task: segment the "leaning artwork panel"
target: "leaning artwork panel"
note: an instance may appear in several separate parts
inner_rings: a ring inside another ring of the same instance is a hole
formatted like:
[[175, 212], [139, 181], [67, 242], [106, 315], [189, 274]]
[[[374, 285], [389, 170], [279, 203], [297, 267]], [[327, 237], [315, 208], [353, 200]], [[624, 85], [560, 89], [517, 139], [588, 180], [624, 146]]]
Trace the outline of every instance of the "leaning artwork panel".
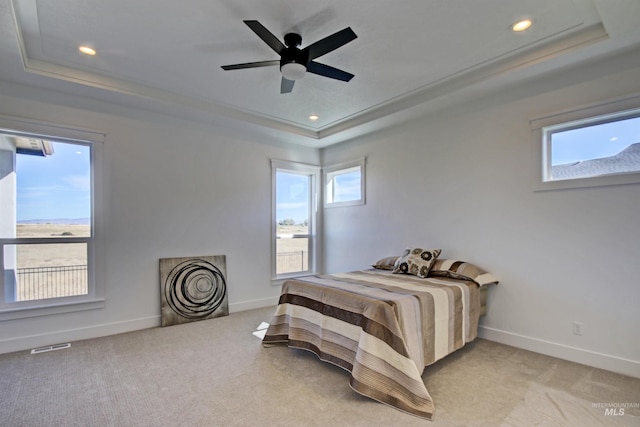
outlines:
[[161, 300], [161, 323], [163, 327], [219, 317], [228, 315], [228, 298], [226, 272], [226, 255], [217, 255], [215, 256], [183, 257], [179, 258], [164, 258], [159, 260], [160, 272]]

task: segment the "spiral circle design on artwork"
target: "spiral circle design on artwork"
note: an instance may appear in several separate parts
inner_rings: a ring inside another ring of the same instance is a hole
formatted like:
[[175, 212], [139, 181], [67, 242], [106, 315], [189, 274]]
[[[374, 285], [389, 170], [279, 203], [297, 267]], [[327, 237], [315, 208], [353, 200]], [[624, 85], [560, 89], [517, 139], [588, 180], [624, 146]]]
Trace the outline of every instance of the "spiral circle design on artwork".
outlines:
[[201, 319], [207, 317], [218, 309], [223, 302], [226, 295], [226, 284], [225, 277], [219, 269], [209, 262], [201, 259], [189, 259], [178, 264], [171, 270], [166, 279], [164, 288], [166, 300], [173, 311], [182, 316], [189, 319]]

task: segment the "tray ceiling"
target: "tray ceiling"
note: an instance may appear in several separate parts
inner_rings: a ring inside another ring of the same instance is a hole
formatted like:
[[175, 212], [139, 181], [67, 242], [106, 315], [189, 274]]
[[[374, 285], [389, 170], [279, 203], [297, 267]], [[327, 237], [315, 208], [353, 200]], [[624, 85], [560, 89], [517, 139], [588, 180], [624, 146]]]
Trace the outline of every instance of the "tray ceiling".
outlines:
[[[530, 0], [436, 1], [410, 0], [392, 3], [385, 1], [326, 0], [302, 5], [298, 2], [249, 0], [244, 2], [193, 0], [173, 2], [114, 0], [2, 0], [2, 24], [11, 23], [15, 45], [9, 46], [3, 41], [2, 52], [19, 52], [22, 70], [45, 78], [37, 84], [55, 88], [56, 81], [65, 83], [64, 89], [89, 88], [91, 96], [125, 103], [136, 100], [197, 112], [284, 133], [288, 140], [312, 146], [325, 146], [356, 134], [359, 130], [411, 108], [478, 85], [529, 77], [547, 66], [564, 66], [571, 61], [584, 60], [587, 54], [603, 54], [638, 43], [640, 36], [627, 14], [640, 13], [639, 1], [618, 1], [616, 11], [599, 0]], [[292, 93], [280, 94], [280, 75], [278, 66], [229, 71], [222, 70], [221, 65], [276, 59], [278, 55], [242, 22], [255, 18], [281, 40], [285, 33], [296, 32], [302, 35], [302, 47], [349, 26], [359, 38], [317, 60], [356, 75], [347, 83], [309, 74], [297, 82]], [[532, 18], [534, 26], [521, 33], [514, 33], [509, 26], [522, 17]], [[13, 66], [0, 70], [3, 79], [23, 82]], [[91, 57], [79, 53], [78, 46], [84, 44], [94, 47], [98, 54]], [[308, 119], [313, 113], [319, 117], [315, 122]]]

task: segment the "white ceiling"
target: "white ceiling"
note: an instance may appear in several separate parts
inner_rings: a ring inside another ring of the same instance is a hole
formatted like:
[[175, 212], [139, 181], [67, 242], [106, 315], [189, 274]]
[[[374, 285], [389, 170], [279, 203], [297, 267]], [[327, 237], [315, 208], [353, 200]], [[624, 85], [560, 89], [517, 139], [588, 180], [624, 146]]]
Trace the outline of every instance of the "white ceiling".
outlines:
[[[322, 0], [314, 2], [248, 0], [238, 1], [183, 0], [179, 1], [138, 0], [0, 0], [0, 79], [124, 104], [231, 122], [279, 135], [283, 140], [319, 148], [399, 120], [411, 109], [483, 86], [494, 89], [562, 67], [628, 49], [640, 45], [640, 0], [406, 0], [394, 2], [383, 0]], [[278, 67], [223, 71], [221, 65], [276, 59], [277, 55], [242, 22], [255, 18], [280, 39], [289, 31], [302, 34], [302, 47], [349, 26], [359, 38], [316, 60], [356, 75], [349, 83], [309, 74], [297, 82], [291, 94], [280, 94], [280, 76]], [[534, 26], [524, 33], [514, 34], [508, 27], [521, 17], [533, 18]], [[99, 52], [94, 58], [81, 55], [76, 48], [81, 44], [90, 44]], [[307, 119], [312, 112], [320, 117], [315, 123]]]

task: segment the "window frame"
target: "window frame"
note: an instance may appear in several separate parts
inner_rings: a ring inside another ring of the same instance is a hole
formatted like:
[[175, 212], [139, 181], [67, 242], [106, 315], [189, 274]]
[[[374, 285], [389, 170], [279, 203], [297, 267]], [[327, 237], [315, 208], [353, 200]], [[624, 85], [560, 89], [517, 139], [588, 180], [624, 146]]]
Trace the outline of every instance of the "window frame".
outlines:
[[107, 136], [102, 132], [70, 126], [62, 125], [22, 118], [0, 115], [0, 133], [17, 136], [32, 137], [64, 143], [79, 144], [90, 147], [91, 189], [91, 232], [89, 237], [56, 237], [0, 238], [0, 265], [4, 271], [4, 245], [41, 244], [64, 244], [87, 243], [87, 265], [88, 293], [84, 295], [25, 301], [5, 302], [4, 274], [0, 274], [0, 321], [59, 314], [101, 308], [105, 307], [103, 263], [97, 261], [103, 258], [104, 248], [102, 234], [102, 178], [103, 174], [102, 161], [103, 144]]
[[558, 131], [576, 129], [615, 121], [625, 118], [631, 118], [640, 116], [640, 93], [623, 98], [619, 98], [534, 119], [530, 121], [534, 151], [533, 156], [537, 163], [533, 176], [534, 182], [533, 191], [544, 191], [607, 186], [634, 184], [640, 184], [640, 172], [617, 173], [595, 176], [557, 180], [548, 180], [549, 172], [551, 165], [550, 140], [549, 136]]
[[[366, 202], [365, 192], [366, 188], [366, 158], [360, 158], [360, 159], [329, 166], [322, 168], [324, 204], [323, 203], [324, 208], [330, 208], [352, 206], [364, 205]], [[331, 184], [331, 179], [336, 176], [355, 168], [359, 169], [360, 175], [360, 198], [346, 201], [332, 201], [331, 192], [328, 188]]]
[[[318, 184], [321, 172], [321, 167], [304, 163], [271, 159], [272, 179], [272, 205], [271, 222], [272, 226], [271, 239], [271, 277], [273, 285], [280, 285], [282, 281], [288, 278], [298, 277], [316, 274], [319, 270], [318, 254], [320, 253], [320, 220]], [[277, 171], [294, 174], [305, 175], [309, 177], [309, 197], [310, 215], [308, 227], [309, 250], [308, 255], [308, 263], [306, 271], [281, 274], [277, 274], [276, 266], [277, 264], [277, 202], [276, 198], [277, 182]]]

